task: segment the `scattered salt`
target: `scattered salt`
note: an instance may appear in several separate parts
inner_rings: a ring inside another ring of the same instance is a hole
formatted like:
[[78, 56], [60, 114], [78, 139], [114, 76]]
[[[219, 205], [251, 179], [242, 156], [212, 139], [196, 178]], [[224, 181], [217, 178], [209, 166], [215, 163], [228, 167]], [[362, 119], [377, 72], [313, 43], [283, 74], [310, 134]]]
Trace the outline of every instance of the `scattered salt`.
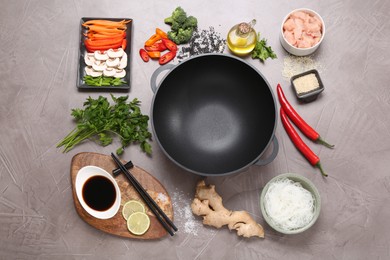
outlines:
[[157, 198], [157, 200], [161, 201], [163, 203], [167, 202], [168, 199], [166, 195], [162, 193], [158, 193]]
[[201, 230], [203, 226], [201, 219], [196, 219], [192, 212], [191, 206], [192, 200], [187, 193], [187, 195], [180, 191], [173, 192], [172, 202], [175, 214], [175, 221], [177, 224], [179, 231], [184, 233], [193, 235], [198, 236], [198, 230]]

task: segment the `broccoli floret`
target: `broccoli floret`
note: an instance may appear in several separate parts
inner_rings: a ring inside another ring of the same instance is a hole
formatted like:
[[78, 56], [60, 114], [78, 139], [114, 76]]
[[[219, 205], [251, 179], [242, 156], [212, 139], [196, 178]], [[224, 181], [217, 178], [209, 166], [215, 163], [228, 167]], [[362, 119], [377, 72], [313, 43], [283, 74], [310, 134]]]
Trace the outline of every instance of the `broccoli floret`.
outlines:
[[181, 27], [182, 29], [182, 25], [176, 22], [173, 22], [171, 25], [171, 30], [174, 31], [178, 31]]
[[168, 24], [172, 24], [176, 23], [180, 26], [181, 25], [185, 22], [187, 18], [187, 14], [186, 13], [181, 7], [177, 7], [172, 13], [171, 17], [166, 18], [165, 17], [164, 22]]
[[166, 34], [168, 34], [168, 38], [175, 42], [176, 44], [180, 44], [188, 42], [192, 36], [193, 30], [193, 28], [189, 28], [185, 29], [180, 28], [178, 31], [170, 31]]
[[182, 28], [186, 29], [187, 28], [193, 28], [197, 27], [197, 19], [195, 17], [191, 16], [189, 16], [185, 21], [182, 27]]
[[177, 7], [173, 12], [171, 16], [165, 19], [164, 18], [164, 22], [171, 25], [171, 31], [168, 32], [168, 37], [177, 44], [180, 44], [188, 42], [191, 39], [194, 28], [197, 27], [197, 20], [195, 17], [191, 16], [187, 17], [186, 13], [181, 7]]

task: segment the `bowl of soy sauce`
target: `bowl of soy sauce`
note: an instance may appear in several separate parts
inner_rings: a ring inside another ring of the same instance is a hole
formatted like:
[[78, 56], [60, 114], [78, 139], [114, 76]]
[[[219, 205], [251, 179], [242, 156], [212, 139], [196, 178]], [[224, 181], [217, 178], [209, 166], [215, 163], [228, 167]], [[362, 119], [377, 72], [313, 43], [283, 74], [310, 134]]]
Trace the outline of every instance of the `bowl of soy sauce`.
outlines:
[[119, 187], [115, 180], [108, 172], [101, 168], [96, 166], [85, 166], [78, 171], [75, 182], [76, 195], [81, 205], [87, 213], [98, 219], [108, 219], [113, 217], [119, 210], [121, 202], [121, 195]]

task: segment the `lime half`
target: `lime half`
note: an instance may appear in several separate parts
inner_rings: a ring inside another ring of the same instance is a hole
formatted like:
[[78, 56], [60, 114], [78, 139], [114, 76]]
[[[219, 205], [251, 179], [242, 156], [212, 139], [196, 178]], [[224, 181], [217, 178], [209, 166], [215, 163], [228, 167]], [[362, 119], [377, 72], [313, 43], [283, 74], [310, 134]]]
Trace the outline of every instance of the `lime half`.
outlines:
[[130, 200], [124, 204], [122, 211], [122, 215], [125, 219], [126, 221], [129, 217], [129, 216], [136, 212], [140, 212], [145, 213], [145, 208], [143, 205], [143, 204], [136, 200]]
[[135, 235], [142, 235], [149, 229], [150, 225], [150, 219], [148, 215], [143, 212], [136, 212], [132, 214], [131, 214], [127, 220], [127, 227], [130, 232]]

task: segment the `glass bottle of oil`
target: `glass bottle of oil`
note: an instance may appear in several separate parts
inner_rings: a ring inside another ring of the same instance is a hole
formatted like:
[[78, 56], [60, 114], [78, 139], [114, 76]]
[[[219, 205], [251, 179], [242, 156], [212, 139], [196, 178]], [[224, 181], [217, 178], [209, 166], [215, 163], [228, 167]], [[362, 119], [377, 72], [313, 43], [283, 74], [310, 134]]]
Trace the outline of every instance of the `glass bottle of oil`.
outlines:
[[257, 23], [255, 19], [248, 23], [244, 22], [238, 24], [232, 27], [229, 32], [227, 38], [227, 44], [229, 48], [234, 54], [241, 55], [245, 55], [250, 53], [254, 48], [256, 44], [257, 39], [256, 32], [252, 27]]

